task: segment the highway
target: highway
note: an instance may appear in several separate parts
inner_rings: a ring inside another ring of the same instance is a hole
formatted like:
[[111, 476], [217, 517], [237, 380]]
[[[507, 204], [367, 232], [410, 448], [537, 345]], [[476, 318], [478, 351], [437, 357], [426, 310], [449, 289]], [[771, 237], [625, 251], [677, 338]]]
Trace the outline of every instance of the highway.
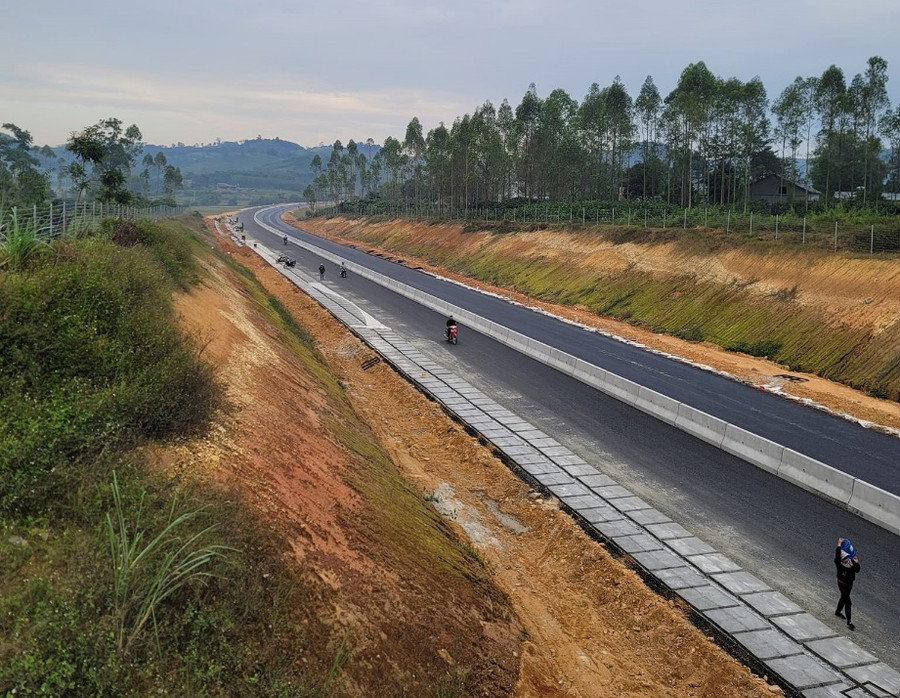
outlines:
[[[500, 403], [566, 445], [570, 449], [837, 630], [847, 632], [833, 614], [837, 598], [832, 557], [837, 536], [849, 536], [860, 551], [862, 570], [853, 592], [856, 643], [896, 667], [900, 649], [900, 538], [822, 499], [742, 461], [462, 326], [458, 347], [441, 342], [443, 317], [358, 276], [340, 279], [333, 264], [325, 260], [327, 282], [433, 359], [451, 369]], [[890, 491], [898, 492], [899, 440], [713, 374], [576, 327], [391, 262], [309, 235], [307, 239], [364, 265], [583, 358], [637, 382], [798, 450]], [[251, 211], [241, 215], [246, 233], [275, 250], [283, 246], [280, 238], [255, 225]], [[298, 239], [305, 235], [281, 222], [276, 208], [264, 215], [267, 223]], [[291, 253], [311, 274], [322, 260], [291, 245]]]

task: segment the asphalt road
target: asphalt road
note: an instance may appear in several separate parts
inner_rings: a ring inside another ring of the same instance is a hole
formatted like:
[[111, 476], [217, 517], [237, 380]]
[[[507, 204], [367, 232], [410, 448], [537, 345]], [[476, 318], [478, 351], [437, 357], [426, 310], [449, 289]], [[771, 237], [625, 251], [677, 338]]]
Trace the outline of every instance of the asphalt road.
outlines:
[[[557, 440], [838, 631], [847, 632], [833, 613], [837, 595], [832, 558], [837, 536], [849, 536], [860, 551], [862, 570], [853, 591], [856, 643], [896, 667], [900, 649], [900, 538], [822, 499], [742, 461], [463, 326], [457, 347], [441, 341], [445, 318], [360, 277], [339, 278], [334, 265], [325, 260], [327, 282], [430, 356]], [[900, 441], [691, 367], [579, 329], [452, 284], [433, 285], [431, 276], [310, 236], [315, 243], [330, 247], [348, 259], [422, 288], [453, 303], [500, 322], [516, 322], [515, 329], [574, 353], [566, 342], [578, 334], [576, 346], [591, 346], [586, 356], [613, 371], [671, 395], [726, 419], [742, 404], [752, 416], [750, 424], [776, 424], [775, 434], [803, 435], [799, 442], [820, 443], [810, 454], [837, 467], [834, 454], [850, 463], [866, 458], [870, 439], [879, 444], [874, 464], [857, 470], [859, 478], [871, 471], [897, 487]], [[279, 237], [257, 227], [251, 213], [242, 215], [246, 232], [274, 249], [283, 246]], [[299, 264], [312, 274], [322, 261], [310, 253], [290, 247]], [[274, 214], [267, 223], [283, 227]], [[692, 388], [701, 394], [694, 400]]]

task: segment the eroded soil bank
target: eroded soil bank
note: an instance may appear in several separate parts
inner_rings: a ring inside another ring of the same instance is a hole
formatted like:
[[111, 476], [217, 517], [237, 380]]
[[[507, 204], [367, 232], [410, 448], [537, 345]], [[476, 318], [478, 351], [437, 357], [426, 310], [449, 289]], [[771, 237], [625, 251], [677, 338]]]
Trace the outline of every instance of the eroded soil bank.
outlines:
[[[236, 409], [204, 442], [187, 446], [165, 462], [236, 486], [270, 523], [272, 534], [323, 591], [315, 615], [333, 629], [321, 642], [330, 647], [349, 637], [350, 654], [335, 691], [341, 695], [432, 695], [436, 678], [470, 672], [464, 689], [445, 683], [446, 695], [508, 695], [526, 698], [610, 696], [735, 698], [780, 694], [693, 627], [681, 606], [650, 591], [636, 573], [583, 533], [557, 505], [532, 491], [436, 406], [381, 362], [365, 371], [362, 364], [374, 354], [316, 304], [246, 248], [238, 248], [211, 232], [210, 240], [247, 268], [311, 335], [354, 409], [371, 431], [372, 452], [386, 451], [412, 489], [459, 537], [469, 563], [476, 564], [469, 583], [447, 587], [447, 576], [417, 568], [415, 559], [397, 562], [397, 531], [367, 528], [365, 485], [358, 473], [376, 473], [358, 462], [366, 444], [349, 453], [339, 434], [341, 419], [330, 411], [307, 362], [299, 359], [256, 308], [243, 280], [224, 265], [212, 265], [208, 282], [179, 301], [185, 324], [207, 340], [207, 356], [214, 362]], [[415, 671], [431, 673], [427, 681]], [[478, 581], [483, 570], [490, 581]]]

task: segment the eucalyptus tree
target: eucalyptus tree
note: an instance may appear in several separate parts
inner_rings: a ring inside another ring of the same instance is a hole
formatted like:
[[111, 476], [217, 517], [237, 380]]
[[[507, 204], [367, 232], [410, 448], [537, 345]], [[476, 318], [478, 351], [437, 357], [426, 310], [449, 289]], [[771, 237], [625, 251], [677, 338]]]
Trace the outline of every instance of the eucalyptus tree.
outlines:
[[584, 170], [583, 175], [585, 192], [588, 197], [598, 199], [602, 198], [602, 194], [605, 189], [605, 178], [608, 174], [604, 167], [604, 161], [608, 116], [604, 98], [598, 83], [591, 83], [591, 85], [578, 110], [578, 123], [580, 135], [585, 151]]
[[886, 111], [879, 121], [879, 129], [887, 140], [891, 152], [888, 179], [888, 185], [892, 193], [896, 196], [900, 190], [900, 104], [895, 109]]
[[442, 121], [437, 127], [428, 132], [425, 141], [425, 156], [427, 164], [426, 174], [430, 192], [430, 199], [438, 204], [439, 210], [443, 211], [444, 204], [448, 201], [452, 174], [451, 163], [450, 134]]
[[835, 189], [832, 175], [839, 159], [842, 139], [847, 110], [847, 89], [843, 71], [833, 64], [824, 71], [818, 81], [814, 101], [820, 125], [813, 169], [817, 185], [823, 192], [824, 197], [828, 202], [832, 199]]
[[[648, 195], [648, 167], [651, 157], [654, 165], [658, 160], [657, 144], [660, 114], [662, 99], [652, 77], [648, 75], [643, 84], [635, 103], [635, 113], [640, 125], [642, 148], [642, 167], [643, 173], [642, 198], [646, 199]], [[650, 193], [655, 196], [659, 191], [659, 187], [652, 187]]]
[[870, 168], [878, 160], [881, 144], [877, 137], [878, 123], [885, 112], [890, 109], [890, 101], [887, 94], [886, 84], [888, 80], [887, 61], [877, 55], [868, 59], [865, 74], [861, 78], [856, 107], [860, 129], [859, 135], [863, 143], [864, 151], [863, 174], [863, 200], [864, 204], [870, 191], [875, 194], [880, 193], [882, 183]]
[[69, 173], [79, 192], [79, 199], [92, 192], [100, 202], [129, 203], [133, 197], [126, 187], [127, 177], [143, 147], [141, 131], [133, 124], [124, 129], [121, 119], [108, 118], [71, 135], [65, 147], [75, 156], [69, 167]]
[[516, 194], [514, 185], [515, 181], [516, 151], [516, 124], [515, 115], [509, 101], [504, 98], [497, 112], [497, 125], [501, 139], [502, 151], [502, 198], [511, 198]]
[[400, 199], [401, 178], [407, 159], [403, 152], [403, 145], [397, 140], [389, 135], [385, 140], [379, 153], [381, 154], [382, 160], [390, 175], [390, 200], [396, 203]]
[[527, 198], [534, 198], [536, 194], [536, 156], [533, 145], [534, 137], [541, 111], [542, 101], [538, 98], [535, 84], [531, 83], [522, 100], [515, 110], [516, 128], [518, 135], [516, 147], [519, 170], [518, 178], [520, 191]]
[[751, 171], [754, 155], [766, 149], [769, 144], [770, 123], [767, 115], [769, 103], [764, 85], [757, 76], [743, 85], [739, 93], [738, 115], [740, 156], [743, 162], [743, 171], [742, 190], [745, 214], [749, 205], [749, 188], [751, 181]]
[[603, 90], [602, 93], [607, 125], [607, 139], [610, 155], [609, 159], [610, 165], [610, 199], [618, 199], [618, 190], [622, 183], [623, 163], [625, 157], [631, 148], [635, 132], [634, 119], [634, 107], [632, 99], [628, 93], [619, 76], [616, 76], [612, 84]]
[[342, 163], [346, 172], [346, 188], [347, 198], [351, 199], [355, 198], [356, 186], [356, 172], [358, 149], [356, 142], [352, 139], [349, 139], [346, 149], [347, 152], [342, 156]]
[[[665, 108], [663, 114], [671, 147], [679, 157], [680, 201], [681, 205], [687, 208], [692, 207], [694, 200], [693, 193], [696, 179], [694, 171], [694, 155], [699, 149], [701, 140], [708, 128], [711, 108], [717, 92], [717, 80], [702, 61], [687, 66], [682, 72], [677, 86], [665, 99]], [[700, 181], [705, 180], [705, 173], [701, 173]]]
[[451, 173], [450, 186], [450, 194], [451, 200], [456, 207], [460, 205], [467, 210], [471, 200], [470, 189], [473, 181], [471, 167], [474, 142], [472, 119], [469, 114], [464, 114], [462, 118], [457, 118], [454, 122], [450, 132], [450, 169]]
[[533, 134], [532, 140], [538, 176], [536, 193], [542, 198], [559, 199], [574, 198], [577, 178], [577, 164], [581, 156], [581, 148], [578, 141], [575, 119], [579, 104], [560, 88], [554, 90], [542, 101], [537, 126]]
[[414, 188], [413, 199], [418, 200], [420, 196], [420, 182], [422, 175], [424, 164], [425, 142], [422, 126], [418, 118], [414, 116], [407, 127], [405, 137], [403, 143], [403, 148], [412, 170]]
[[[772, 110], [776, 119], [775, 136], [781, 143], [781, 158], [782, 162], [781, 181], [781, 191], [785, 190], [784, 181], [796, 182], [800, 179], [797, 164], [799, 148], [804, 139], [803, 132], [804, 126], [809, 123], [811, 96], [807, 89], [807, 80], [798, 76], [794, 81], [785, 88], [773, 104]], [[793, 204], [794, 190], [793, 186], [787, 188], [789, 202]], [[790, 151], [790, 158], [785, 154]]]
[[32, 137], [30, 133], [12, 123], [4, 123], [2, 129], [10, 133], [0, 132], [0, 213], [11, 207], [35, 205], [41, 203], [49, 197], [50, 189], [47, 175], [39, 169], [40, 160], [32, 153]]
[[476, 186], [476, 201], [497, 201], [502, 198], [505, 188], [507, 158], [504, 144], [504, 140], [498, 121], [498, 114], [491, 101], [487, 101], [474, 112], [471, 121], [474, 148], [472, 168]]

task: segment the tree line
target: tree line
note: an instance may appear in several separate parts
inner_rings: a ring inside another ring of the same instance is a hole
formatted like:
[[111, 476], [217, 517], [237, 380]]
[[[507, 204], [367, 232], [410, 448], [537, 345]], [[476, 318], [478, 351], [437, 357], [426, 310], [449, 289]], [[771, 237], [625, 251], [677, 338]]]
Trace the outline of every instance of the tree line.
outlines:
[[29, 208], [55, 198], [49, 171], [41, 167], [42, 159], [57, 162], [57, 194], [62, 195], [68, 190], [76, 202], [88, 201], [135, 206], [154, 204], [175, 205], [174, 192], [183, 187], [183, 178], [179, 168], [172, 166], [161, 151], [154, 155], [146, 153], [141, 161], [143, 169], [135, 173], [135, 168], [144, 149], [141, 131], [136, 125], [125, 126], [120, 119], [108, 118], [71, 134], [65, 146], [71, 157], [68, 161], [59, 160], [50, 146], [34, 147], [31, 133], [11, 123], [4, 123], [0, 135], [0, 212], [18, 207]]
[[866, 69], [848, 82], [842, 70], [833, 64], [819, 76], [796, 78], [772, 103], [759, 77], [746, 81], [715, 76], [702, 61], [686, 66], [673, 90], [663, 97], [650, 75], [633, 99], [618, 76], [606, 88], [593, 83], [580, 103], [560, 88], [541, 98], [532, 83], [515, 109], [506, 99], [497, 108], [488, 100], [471, 113], [455, 118], [449, 129], [443, 122], [425, 135], [418, 117], [412, 118], [401, 141], [390, 136], [371, 159], [360, 152], [359, 143], [335, 141], [327, 164], [317, 157], [313, 163], [315, 178], [302, 194], [308, 202], [382, 198], [395, 202], [425, 201], [458, 209], [517, 199], [532, 201], [640, 200], [661, 202], [682, 208], [716, 204], [749, 209], [751, 183], [769, 174], [781, 177], [786, 206], [798, 205], [788, 181], [819, 195], [827, 207], [840, 191], [865, 206], [880, 200], [883, 192], [900, 190], [900, 106], [892, 110], [887, 93], [887, 61], [877, 56], [868, 59]]

